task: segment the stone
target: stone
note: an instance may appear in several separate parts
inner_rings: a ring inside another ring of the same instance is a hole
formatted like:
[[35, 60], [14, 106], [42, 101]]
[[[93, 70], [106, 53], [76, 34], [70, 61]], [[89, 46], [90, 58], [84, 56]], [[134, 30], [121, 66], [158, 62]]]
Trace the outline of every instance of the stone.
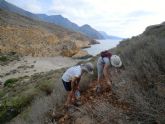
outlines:
[[92, 57], [92, 55], [88, 54], [88, 52], [83, 50], [79, 50], [76, 54], [72, 56], [72, 58], [77, 59], [86, 59]]

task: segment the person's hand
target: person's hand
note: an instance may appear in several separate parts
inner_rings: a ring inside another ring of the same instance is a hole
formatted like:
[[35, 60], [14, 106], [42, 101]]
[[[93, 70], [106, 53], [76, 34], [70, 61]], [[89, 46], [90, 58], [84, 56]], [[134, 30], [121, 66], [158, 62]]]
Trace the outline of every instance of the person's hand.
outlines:
[[71, 92], [71, 99], [72, 105], [74, 103], [76, 99], [75, 92], [73, 89]]
[[107, 84], [111, 86], [112, 86], [112, 81], [108, 81]]

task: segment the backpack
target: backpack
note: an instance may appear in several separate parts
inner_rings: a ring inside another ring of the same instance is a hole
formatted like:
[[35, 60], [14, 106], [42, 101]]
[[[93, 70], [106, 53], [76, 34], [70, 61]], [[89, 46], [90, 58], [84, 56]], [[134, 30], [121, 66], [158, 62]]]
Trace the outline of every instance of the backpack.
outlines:
[[110, 58], [112, 55], [109, 51], [105, 50], [107, 51], [102, 51], [100, 54], [102, 58], [106, 57]]
[[106, 50], [107, 51], [102, 51], [100, 54], [103, 62], [102, 63], [102, 64], [106, 64], [105, 63], [103, 59], [105, 57], [109, 58], [109, 61], [112, 55], [111, 52], [110, 52]]

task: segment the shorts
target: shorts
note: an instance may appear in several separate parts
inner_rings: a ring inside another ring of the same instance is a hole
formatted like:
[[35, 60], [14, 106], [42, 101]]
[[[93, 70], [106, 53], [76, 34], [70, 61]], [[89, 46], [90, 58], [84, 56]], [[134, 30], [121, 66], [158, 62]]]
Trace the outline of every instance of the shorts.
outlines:
[[62, 78], [62, 81], [66, 91], [71, 91], [71, 82], [65, 82]]

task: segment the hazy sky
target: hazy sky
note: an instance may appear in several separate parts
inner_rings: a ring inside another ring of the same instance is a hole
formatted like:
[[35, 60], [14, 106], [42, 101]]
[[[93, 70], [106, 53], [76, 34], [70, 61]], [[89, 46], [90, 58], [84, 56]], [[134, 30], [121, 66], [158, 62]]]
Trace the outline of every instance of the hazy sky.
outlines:
[[111, 35], [119, 36], [124, 37], [129, 37], [137, 35], [143, 32], [147, 26], [162, 23], [165, 19], [165, 0], [7, 0], [7, 1], [16, 5], [28, 11], [35, 13], [44, 13], [50, 15], [55, 15], [59, 14], [67, 18], [71, 21], [79, 25], [80, 26], [84, 24], [88, 24], [95, 28], [96, 30], [100, 31], [104, 31]]

